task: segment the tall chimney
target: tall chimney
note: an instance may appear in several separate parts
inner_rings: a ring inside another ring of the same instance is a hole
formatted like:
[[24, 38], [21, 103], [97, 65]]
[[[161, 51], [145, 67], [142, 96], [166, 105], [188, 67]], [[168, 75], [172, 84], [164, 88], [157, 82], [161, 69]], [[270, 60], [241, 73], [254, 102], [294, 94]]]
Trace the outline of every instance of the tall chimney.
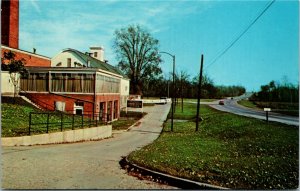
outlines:
[[19, 0], [2, 0], [1, 3], [1, 44], [5, 45], [9, 47], [18, 49], [19, 43]]
[[104, 58], [104, 48], [101, 46], [94, 46], [90, 47], [91, 58], [92, 57], [99, 60], [103, 62], [105, 61]]

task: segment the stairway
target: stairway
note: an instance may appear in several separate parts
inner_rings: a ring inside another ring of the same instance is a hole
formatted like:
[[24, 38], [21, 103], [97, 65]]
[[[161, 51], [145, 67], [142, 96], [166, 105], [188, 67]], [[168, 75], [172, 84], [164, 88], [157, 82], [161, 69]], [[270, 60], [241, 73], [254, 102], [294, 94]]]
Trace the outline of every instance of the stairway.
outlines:
[[43, 110], [45, 109], [43, 109], [36, 104], [34, 103], [29, 99], [25, 96], [19, 96], [24, 100], [38, 109]]

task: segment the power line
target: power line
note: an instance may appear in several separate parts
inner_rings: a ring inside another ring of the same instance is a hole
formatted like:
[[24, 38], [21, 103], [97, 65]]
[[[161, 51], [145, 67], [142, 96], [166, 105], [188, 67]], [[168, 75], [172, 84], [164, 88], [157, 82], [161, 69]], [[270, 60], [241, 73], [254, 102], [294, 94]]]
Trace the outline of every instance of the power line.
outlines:
[[211, 63], [207, 65], [206, 69], [212, 65], [221, 57], [238, 41], [250, 28], [254, 25], [257, 21], [270, 7], [275, 1], [276, 0], [272, 0], [263, 10], [249, 25], [249, 26], [245, 28], [241, 34], [233, 41], [232, 42], [232, 43], [219, 54], [215, 57]]

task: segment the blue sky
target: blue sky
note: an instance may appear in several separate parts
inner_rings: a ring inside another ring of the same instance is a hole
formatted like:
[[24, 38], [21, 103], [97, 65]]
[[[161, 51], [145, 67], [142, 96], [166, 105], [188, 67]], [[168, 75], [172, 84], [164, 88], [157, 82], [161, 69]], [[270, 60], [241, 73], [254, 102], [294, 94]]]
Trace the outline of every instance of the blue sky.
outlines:
[[[183, 1], [162, 1], [158, 0], [150, 1], [122, 1], [112, 0], [108, 1], [92, 0], [51, 0], [20, 0], [20, 49], [31, 51], [33, 47], [37, 49], [37, 53], [47, 56], [52, 57], [59, 53], [63, 48], [73, 48], [83, 52], [88, 51], [89, 47], [95, 45], [102, 45], [105, 49], [105, 58], [113, 65], [117, 64], [112, 47], [113, 35], [114, 31], [132, 24], [139, 24], [147, 29], [154, 37], [160, 41], [160, 50], [176, 55], [176, 71], [186, 71], [192, 78], [199, 72], [201, 54], [204, 54], [204, 72], [213, 80], [216, 85], [243, 85], [248, 91], [259, 90], [260, 86], [274, 80], [280, 82], [285, 75], [288, 81], [295, 84], [299, 82], [299, 1], [276, 1], [260, 18], [227, 52], [211, 65], [212, 61], [235, 39], [240, 35], [243, 30], [257, 17], [270, 1]], [[172, 69], [172, 58], [166, 55], [162, 55], [163, 61], [162, 68], [166, 77]]]

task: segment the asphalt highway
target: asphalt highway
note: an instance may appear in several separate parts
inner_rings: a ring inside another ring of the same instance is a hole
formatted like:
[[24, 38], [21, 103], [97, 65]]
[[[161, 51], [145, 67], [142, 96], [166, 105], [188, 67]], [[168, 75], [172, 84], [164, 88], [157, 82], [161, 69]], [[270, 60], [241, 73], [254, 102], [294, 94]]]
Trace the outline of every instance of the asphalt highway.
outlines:
[[[217, 101], [209, 103], [210, 106], [216, 109], [223, 111], [245, 116], [259, 119], [266, 120], [266, 112], [262, 110], [251, 109], [237, 104], [238, 99], [240, 98], [236, 98], [232, 99], [225, 99], [224, 101], [224, 105], [219, 105], [219, 101]], [[293, 125], [299, 127], [299, 117], [291, 116], [286, 115], [277, 113], [271, 111], [271, 112], [268, 113], [268, 120], [287, 124], [289, 125]]]

